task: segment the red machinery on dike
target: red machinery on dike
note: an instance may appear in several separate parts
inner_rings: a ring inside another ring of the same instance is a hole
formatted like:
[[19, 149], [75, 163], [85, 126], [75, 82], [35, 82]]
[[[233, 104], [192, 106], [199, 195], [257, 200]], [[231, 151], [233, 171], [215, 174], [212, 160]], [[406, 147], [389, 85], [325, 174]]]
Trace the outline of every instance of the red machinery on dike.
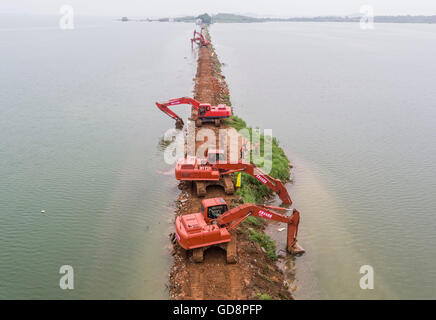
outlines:
[[228, 163], [223, 150], [217, 149], [208, 149], [206, 159], [199, 159], [194, 156], [189, 156], [178, 160], [175, 169], [175, 175], [177, 180], [182, 181], [191, 181], [195, 183], [197, 196], [206, 196], [206, 189], [208, 185], [218, 185], [222, 186], [227, 194], [232, 194], [235, 192], [232, 173], [237, 172], [244, 172], [252, 176], [262, 183], [277, 194], [284, 204], [290, 205], [292, 202], [291, 198], [286, 188], [280, 179], [276, 179], [267, 174], [253, 164], [240, 161], [236, 163]]
[[285, 223], [287, 224], [287, 252], [294, 254], [304, 253], [304, 250], [297, 243], [298, 228], [300, 219], [300, 214], [295, 208], [289, 217], [275, 212], [274, 211], [284, 210], [289, 211], [290, 209], [262, 205], [250, 204], [243, 204], [230, 210], [224, 199], [221, 198], [203, 199], [200, 213], [196, 213], [179, 216], [176, 219], [176, 229], [175, 236], [180, 246], [186, 250], [193, 250], [193, 257], [195, 262], [203, 262], [204, 251], [211, 246], [218, 246], [226, 250], [227, 258], [227, 263], [237, 263], [236, 234], [229, 232], [249, 216], [254, 216]]
[[202, 33], [195, 30], [194, 29], [193, 37], [191, 40], [191, 45], [193, 45], [195, 43], [199, 45], [200, 46], [206, 46], [210, 45], [210, 41], [206, 40]]
[[232, 108], [224, 104], [220, 104], [217, 106], [212, 106], [206, 103], [201, 103], [196, 100], [192, 98], [186, 97], [181, 97], [183, 98], [172, 99], [166, 102], [161, 102], [163, 103], [155, 102], [158, 108], [176, 121], [176, 127], [183, 127], [184, 123], [182, 119], [168, 107], [183, 104], [190, 104], [196, 111], [195, 122], [196, 120], [196, 126], [200, 127], [204, 123], [211, 122], [215, 124], [219, 128], [221, 119], [229, 118], [232, 114]]

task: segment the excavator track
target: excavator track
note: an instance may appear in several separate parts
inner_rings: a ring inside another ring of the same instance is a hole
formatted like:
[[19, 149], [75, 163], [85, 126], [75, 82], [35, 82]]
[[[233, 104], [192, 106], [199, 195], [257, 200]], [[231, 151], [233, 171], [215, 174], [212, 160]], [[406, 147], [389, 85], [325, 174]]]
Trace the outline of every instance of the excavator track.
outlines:
[[232, 177], [229, 175], [227, 175], [222, 178], [222, 182], [225, 192], [227, 195], [231, 195], [234, 194], [235, 190], [234, 183]]
[[204, 247], [199, 248], [193, 249], [193, 254], [192, 252], [194, 262], [198, 263], [202, 263], [204, 260]]
[[207, 192], [206, 191], [207, 184], [203, 181], [196, 181], [195, 183], [197, 196], [199, 197], [203, 197], [205, 196]]
[[197, 196], [202, 197], [206, 196], [207, 192], [207, 187], [210, 186], [221, 186], [224, 190], [225, 194], [230, 195], [234, 194], [235, 190], [234, 182], [232, 177], [229, 175], [222, 177], [219, 181], [194, 181]]

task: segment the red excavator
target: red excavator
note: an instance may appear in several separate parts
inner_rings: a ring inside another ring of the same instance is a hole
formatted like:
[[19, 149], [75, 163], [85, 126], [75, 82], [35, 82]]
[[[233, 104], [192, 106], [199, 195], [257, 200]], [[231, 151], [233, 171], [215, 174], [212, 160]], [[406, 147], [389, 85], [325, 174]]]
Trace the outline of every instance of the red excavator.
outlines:
[[193, 257], [195, 262], [202, 262], [204, 250], [212, 246], [218, 246], [227, 251], [227, 263], [236, 263], [237, 259], [236, 240], [236, 234], [229, 232], [249, 216], [254, 216], [285, 223], [287, 224], [287, 251], [294, 254], [303, 253], [305, 250], [298, 246], [297, 242], [297, 238], [300, 215], [295, 208], [290, 216], [282, 215], [271, 210], [290, 210], [283, 208], [252, 204], [244, 204], [234, 208], [230, 209], [223, 198], [203, 199], [200, 213], [189, 214], [180, 216], [176, 218], [176, 229], [175, 236], [180, 246], [186, 250], [193, 250]]
[[291, 198], [286, 188], [280, 180], [272, 177], [264, 172], [253, 164], [240, 161], [236, 163], [228, 163], [223, 150], [217, 149], [208, 149], [206, 159], [199, 159], [193, 156], [188, 156], [178, 160], [175, 169], [175, 175], [177, 180], [182, 181], [194, 181], [196, 188], [197, 196], [206, 196], [206, 189], [208, 185], [218, 185], [222, 186], [227, 194], [234, 194], [234, 187], [232, 173], [237, 172], [244, 172], [254, 177], [278, 195], [284, 204], [292, 204]]
[[207, 46], [211, 43], [209, 41], [205, 39], [205, 38], [201, 32], [196, 32], [198, 31], [194, 30], [193, 38], [191, 40], [191, 45], [193, 45], [195, 43], [199, 45], [200, 46]]
[[174, 99], [162, 103], [156, 102], [157, 107], [176, 121], [176, 127], [183, 127], [184, 123], [182, 119], [175, 113], [169, 109], [169, 106], [184, 104], [190, 104], [196, 111], [196, 115], [195, 120], [198, 127], [207, 122], [212, 122], [219, 128], [221, 119], [227, 118], [232, 115], [232, 108], [224, 104], [221, 104], [217, 106], [212, 106], [209, 104], [201, 103], [194, 99], [186, 97]]

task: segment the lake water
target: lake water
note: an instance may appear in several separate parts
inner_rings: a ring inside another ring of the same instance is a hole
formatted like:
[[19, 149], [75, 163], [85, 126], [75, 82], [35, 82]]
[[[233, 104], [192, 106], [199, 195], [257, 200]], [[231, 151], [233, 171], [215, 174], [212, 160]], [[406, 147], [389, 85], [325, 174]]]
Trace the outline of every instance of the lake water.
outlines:
[[[161, 136], [174, 122], [156, 109], [154, 101], [191, 95], [197, 60], [188, 41], [194, 25], [179, 23], [126, 23], [94, 18], [76, 18], [76, 29], [68, 31], [58, 30], [58, 17], [2, 17], [0, 21], [0, 135], [0, 298], [97, 298], [167, 298], [166, 283], [170, 262], [168, 234], [173, 216], [173, 202], [178, 192], [172, 173], [163, 162]], [[436, 44], [436, 25], [377, 25], [374, 31], [362, 31], [354, 24], [282, 23], [213, 25], [211, 32], [227, 78], [236, 112], [252, 125], [273, 129], [295, 166], [295, 184], [289, 187], [296, 206], [302, 213], [300, 241], [308, 253], [296, 259], [297, 298], [435, 298], [436, 269], [435, 168], [436, 144], [434, 132], [436, 97]], [[359, 267], [364, 264], [373, 265], [375, 272], [375, 290], [362, 291], [359, 287]], [[70, 264], [75, 270], [75, 290], [65, 291], [59, 289], [59, 267]]]
[[[166, 284], [170, 263], [168, 234], [173, 213], [173, 201], [178, 193], [173, 175], [161, 175], [171, 167], [164, 165], [160, 138], [167, 129], [174, 126], [173, 121], [157, 110], [154, 101], [191, 95], [196, 64], [189, 42], [193, 24], [123, 23], [108, 19], [76, 18], [74, 30], [63, 31], [58, 29], [58, 17], [0, 17], [0, 137], [0, 298], [76, 299], [137, 298], [167, 298]], [[59, 287], [59, 270], [61, 265], [71, 265], [74, 269], [75, 289], [63, 291]]]
[[[297, 298], [328, 298], [332, 299], [353, 298], [373, 299], [382, 298], [436, 298], [436, 141], [435, 129], [436, 119], [436, 25], [376, 24], [374, 30], [359, 30], [359, 24], [347, 23], [266, 23], [262, 24], [215, 24], [211, 29], [212, 39], [224, 68], [236, 113], [244, 118], [249, 125], [272, 129], [295, 166], [294, 173], [295, 184], [289, 187], [295, 206], [301, 211], [300, 244], [308, 250], [305, 255], [296, 259]], [[361, 290], [359, 284], [361, 265], [371, 265], [374, 269], [375, 289]], [[276, 234], [274, 238], [283, 239], [284, 234]]]

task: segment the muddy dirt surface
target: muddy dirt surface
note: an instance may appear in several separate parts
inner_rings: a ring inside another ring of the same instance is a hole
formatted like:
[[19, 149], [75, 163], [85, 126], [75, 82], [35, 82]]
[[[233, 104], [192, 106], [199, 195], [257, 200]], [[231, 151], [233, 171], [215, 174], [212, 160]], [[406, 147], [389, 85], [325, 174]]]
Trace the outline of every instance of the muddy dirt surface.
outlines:
[[[173, 253], [174, 260], [169, 277], [169, 293], [171, 299], [194, 299], [199, 300], [230, 299], [234, 300], [243, 299], [258, 299], [262, 295], [267, 295], [273, 299], [293, 299], [282, 272], [274, 262], [269, 260], [258, 244], [249, 240], [246, 234], [236, 227], [232, 235], [237, 237], [237, 264], [227, 264], [225, 251], [217, 247], [212, 247], [204, 252], [204, 263], [195, 263], [192, 256], [192, 252], [184, 250], [175, 242], [173, 246]], [[219, 61], [211, 46], [199, 48], [197, 72], [195, 80], [194, 96], [196, 100], [214, 105], [229, 102], [229, 91], [224, 79], [219, 70]], [[186, 182], [182, 182], [178, 185], [181, 192], [177, 200], [175, 216], [193, 213], [200, 212], [202, 198], [197, 197], [193, 184]], [[218, 186], [208, 186], [206, 198], [222, 197], [230, 204], [237, 205], [237, 195], [230, 196], [225, 194], [223, 188]], [[218, 128], [211, 124], [203, 126], [214, 130], [218, 138], [218, 129], [226, 128], [225, 123]], [[196, 148], [204, 142], [195, 142]], [[192, 147], [188, 153], [193, 153]]]

